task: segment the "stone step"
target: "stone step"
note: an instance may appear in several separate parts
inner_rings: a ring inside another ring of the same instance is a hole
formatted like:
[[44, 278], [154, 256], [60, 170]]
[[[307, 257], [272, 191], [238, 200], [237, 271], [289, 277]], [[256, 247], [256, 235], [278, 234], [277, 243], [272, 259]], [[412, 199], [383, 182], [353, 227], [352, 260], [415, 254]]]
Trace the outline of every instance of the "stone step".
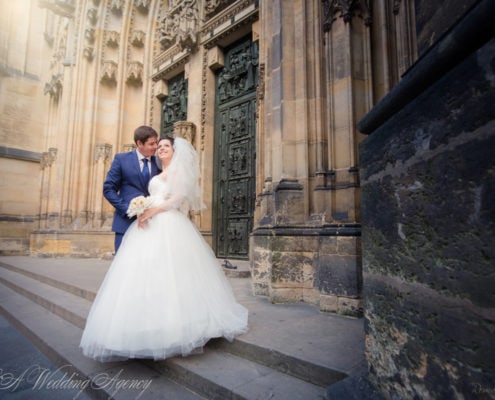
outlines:
[[[238, 301], [249, 309], [249, 332], [239, 337], [232, 344], [222, 339], [210, 341], [209, 347], [220, 349], [321, 386], [328, 386], [342, 379], [347, 375], [353, 375], [363, 368], [364, 356], [364, 336], [362, 320], [321, 313], [315, 308], [306, 304], [276, 305], [271, 304], [264, 298], [251, 296], [250, 279], [229, 279]], [[44, 259], [28, 257], [0, 257], [0, 266], [77, 295], [87, 300], [93, 298], [111, 262], [95, 259]], [[75, 313], [85, 319], [87, 311]]]
[[[80, 328], [84, 329], [86, 317], [92, 304], [87, 298], [94, 298], [95, 293], [46, 277], [41, 274], [35, 273], [0, 262], [0, 282], [28, 298]], [[279, 371], [299, 378], [320, 386], [326, 386], [345, 378], [346, 374], [288, 355], [270, 348], [263, 347], [247, 341], [237, 340], [230, 342], [224, 339], [213, 339], [207, 344], [211, 348], [221, 350], [258, 363]]]
[[[323, 387], [347, 376], [344, 372], [335, 370], [290, 353], [268, 341], [257, 343], [257, 334], [249, 338], [249, 332], [244, 340], [236, 340], [232, 343], [219, 339], [211, 342], [203, 355], [184, 358], [175, 358], [161, 362], [145, 361], [145, 365], [159, 375], [167, 372], [166, 376], [178, 381], [209, 398], [260, 398], [257, 388], [266, 388], [266, 398], [321, 398], [325, 395]], [[54, 270], [44, 269], [33, 270], [21, 264], [0, 262], [0, 281], [6, 285], [52, 313], [79, 328], [74, 349], [85, 359], [77, 346], [81, 335], [83, 326], [93, 298], [106, 270], [94, 272], [88, 265], [80, 270], [69, 270], [67, 275], [73, 279], [63, 279], [63, 275], [53, 274]], [[282, 318], [290, 320], [290, 316], [283, 313], [284, 309], [270, 305], [280, 312], [274, 312], [275, 324], [284, 328]], [[251, 378], [256, 377], [256, 384], [250, 384], [242, 378], [246, 375], [246, 371], [251, 371]], [[301, 388], [309, 397], [300, 397], [298, 390], [294, 389], [286, 390], [292, 386]], [[98, 277], [89, 286], [87, 272], [91, 272]], [[292, 316], [297, 318], [298, 307], [294, 307]], [[245, 282], [245, 279], [233, 279], [234, 283]], [[258, 323], [266, 322], [266, 314]], [[38, 341], [44, 341], [43, 336], [39, 336]], [[57, 358], [64, 357], [62, 352]], [[236, 297], [240, 292], [237, 287]], [[250, 310], [255, 318], [256, 313]], [[91, 287], [97, 289], [92, 292]], [[307, 324], [303, 318], [302, 323]]]
[[159, 362], [151, 366], [149, 361], [145, 363], [151, 367], [156, 368], [166, 376], [194, 390], [198, 390], [209, 399], [221, 400], [234, 399], [306, 400], [320, 400], [325, 398], [325, 388], [309, 383], [265, 366], [225, 352], [206, 348], [203, 354]]
[[[64, 378], [48, 376], [42, 375], [31, 377], [39, 381], [39, 386], [33, 388], [33, 394], [32, 398], [36, 398], [39, 387], [51, 390], [59, 396], [67, 387], [84, 389], [86, 394], [95, 399], [107, 399], [124, 400], [142, 398], [148, 400], [168, 399], [201, 400], [205, 398], [159, 373], [141, 362], [131, 361], [115, 363], [100, 363], [84, 357], [79, 347], [82, 330], [66, 320], [20, 294], [10, 288], [0, 284], [0, 311], [11, 324], [25, 336], [55, 364], [59, 366], [59, 370]], [[26, 370], [34, 366], [26, 365]]]

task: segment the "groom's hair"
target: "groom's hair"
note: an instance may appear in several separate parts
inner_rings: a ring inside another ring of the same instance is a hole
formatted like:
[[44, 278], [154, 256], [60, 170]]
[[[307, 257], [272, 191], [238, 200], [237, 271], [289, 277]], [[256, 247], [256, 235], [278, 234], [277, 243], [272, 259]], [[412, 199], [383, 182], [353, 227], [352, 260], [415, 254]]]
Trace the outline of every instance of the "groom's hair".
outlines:
[[148, 126], [140, 126], [134, 130], [134, 142], [137, 144], [138, 139], [143, 145], [150, 137], [158, 137], [158, 134], [152, 127]]

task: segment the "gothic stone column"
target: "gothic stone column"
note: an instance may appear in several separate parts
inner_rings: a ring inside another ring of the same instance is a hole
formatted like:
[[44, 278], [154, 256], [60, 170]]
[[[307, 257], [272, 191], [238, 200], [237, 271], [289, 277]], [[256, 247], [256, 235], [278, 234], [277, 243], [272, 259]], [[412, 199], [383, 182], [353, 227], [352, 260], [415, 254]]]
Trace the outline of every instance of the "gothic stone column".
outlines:
[[[262, 146], [263, 173], [257, 177], [266, 184], [259, 196], [254, 230], [251, 240], [251, 254], [253, 289], [255, 293], [269, 296], [273, 302], [304, 301], [319, 305], [322, 310], [355, 315], [360, 315], [361, 274], [357, 143], [360, 137], [355, 128], [356, 116], [362, 115], [370, 105], [371, 89], [369, 72], [366, 67], [369, 61], [369, 33], [367, 27], [369, 21], [362, 2], [352, 3], [349, 20], [343, 9], [336, 8], [331, 20], [338, 19], [331, 32], [323, 23], [326, 16], [324, 7], [312, 3], [279, 1], [261, 5], [261, 39], [260, 62], [264, 64], [265, 74], [258, 136]], [[316, 24], [320, 29], [312, 29]]]

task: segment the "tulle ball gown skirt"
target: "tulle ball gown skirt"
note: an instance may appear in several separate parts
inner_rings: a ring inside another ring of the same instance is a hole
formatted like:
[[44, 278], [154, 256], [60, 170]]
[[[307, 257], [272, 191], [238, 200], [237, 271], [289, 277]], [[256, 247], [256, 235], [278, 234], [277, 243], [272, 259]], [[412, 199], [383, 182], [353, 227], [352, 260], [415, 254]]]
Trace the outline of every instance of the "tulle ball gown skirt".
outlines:
[[143, 230], [138, 227], [136, 222], [131, 225], [104, 279], [90, 311], [80, 345], [85, 355], [100, 361], [111, 361], [132, 358], [151, 358], [157, 360], [179, 355], [184, 356], [197, 351], [211, 338], [224, 337], [229, 340], [247, 331], [248, 311], [236, 301], [231, 288], [213, 252], [192, 222], [183, 214], [174, 209], [154, 216]]

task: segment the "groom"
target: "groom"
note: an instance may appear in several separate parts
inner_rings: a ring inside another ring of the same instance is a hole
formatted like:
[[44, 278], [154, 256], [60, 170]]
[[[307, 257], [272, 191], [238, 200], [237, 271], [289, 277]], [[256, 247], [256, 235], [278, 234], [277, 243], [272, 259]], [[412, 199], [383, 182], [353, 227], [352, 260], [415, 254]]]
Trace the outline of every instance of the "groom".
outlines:
[[103, 185], [103, 192], [104, 196], [115, 208], [114, 217], [111, 230], [115, 232], [115, 254], [121, 243], [123, 236], [133, 220], [127, 217], [126, 213], [130, 202], [134, 198], [141, 195], [148, 196], [148, 181], [155, 175], [160, 172], [156, 164], [154, 155], [158, 146], [158, 134], [154, 129], [148, 126], [139, 126], [134, 133], [134, 139], [137, 149], [129, 152], [116, 154]]

